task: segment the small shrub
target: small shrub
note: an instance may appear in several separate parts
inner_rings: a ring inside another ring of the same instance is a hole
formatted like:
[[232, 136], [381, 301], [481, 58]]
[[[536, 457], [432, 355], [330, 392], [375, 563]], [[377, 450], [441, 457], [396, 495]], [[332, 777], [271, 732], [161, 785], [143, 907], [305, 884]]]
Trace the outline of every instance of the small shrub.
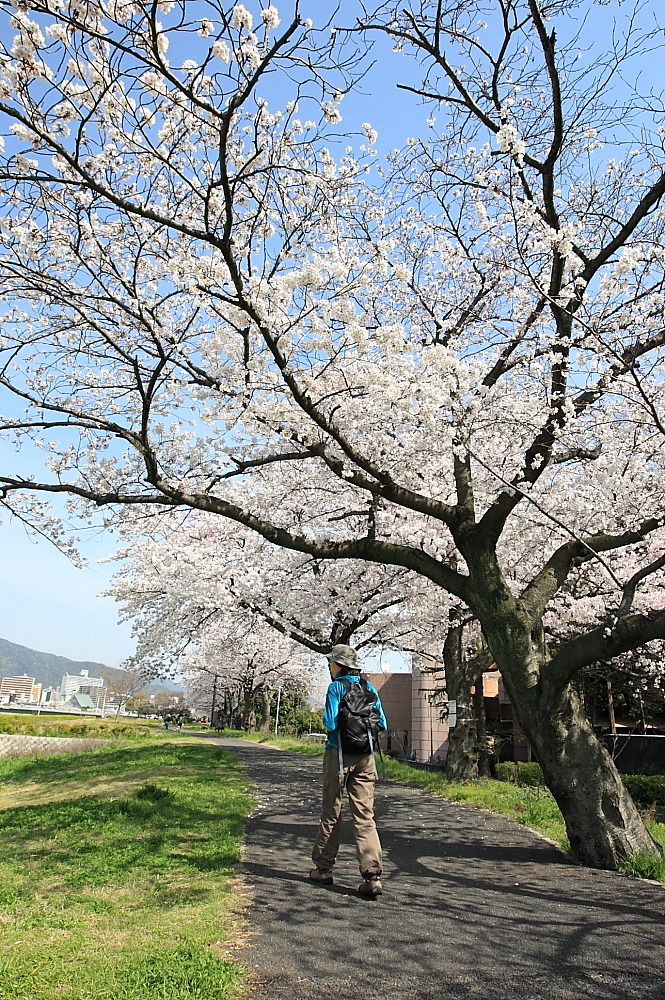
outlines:
[[154, 783], [147, 783], [136, 791], [135, 795], [137, 799], [156, 802], [167, 799], [173, 798], [173, 794], [170, 790], [162, 788]]
[[654, 807], [659, 812], [665, 812], [665, 775], [623, 775], [622, 780], [638, 808], [648, 810]]
[[516, 765], [512, 762], [506, 761], [495, 764], [495, 772], [497, 780], [510, 783], [516, 783]]
[[535, 787], [540, 787], [544, 785], [544, 781], [540, 765], [534, 762], [503, 762], [496, 765], [496, 776], [498, 780], [523, 785]]

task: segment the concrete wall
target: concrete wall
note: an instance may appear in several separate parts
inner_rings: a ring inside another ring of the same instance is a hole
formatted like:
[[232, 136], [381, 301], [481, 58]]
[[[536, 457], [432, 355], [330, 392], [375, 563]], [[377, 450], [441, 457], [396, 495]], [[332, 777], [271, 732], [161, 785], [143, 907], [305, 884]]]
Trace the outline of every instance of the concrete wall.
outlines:
[[[444, 763], [447, 757], [449, 741], [449, 727], [447, 721], [441, 721], [441, 702], [445, 702], [445, 692], [441, 692], [444, 682], [442, 664], [433, 655], [413, 658], [413, 673], [364, 674], [379, 692], [391, 733], [390, 747], [400, 755], [413, 757], [420, 763]], [[512, 718], [511, 707], [498, 672], [493, 671], [483, 674], [483, 687], [485, 698], [501, 703], [501, 718], [507, 711]], [[530, 760], [530, 751], [523, 734], [515, 721], [516, 759]], [[382, 746], [386, 749], [387, 741], [382, 739]]]
[[[449, 731], [448, 723], [440, 720], [441, 708], [432, 703], [433, 692], [443, 686], [443, 677], [439, 664], [434, 658], [423, 656], [419, 658], [414, 657], [412, 680], [412, 723], [411, 752], [415, 751], [415, 759], [420, 762], [444, 763], [447, 756]], [[438, 702], [446, 697], [440, 694], [434, 698]], [[432, 667], [440, 669], [435, 673], [430, 672]]]
[[110, 745], [111, 740], [98, 738], [75, 738], [41, 737], [28, 735], [0, 734], [0, 758], [13, 757], [29, 757], [55, 754], [60, 753], [73, 753], [82, 752], [99, 746]]
[[[423, 657], [413, 662], [413, 673], [364, 674], [375, 687], [380, 695], [390, 730], [390, 747], [401, 756], [412, 756], [415, 750], [415, 759], [420, 762], [442, 762], [446, 759], [448, 747], [448, 724], [440, 721], [441, 709], [431, 703], [430, 695], [442, 685], [442, 673], [431, 673], [427, 670], [438, 665], [434, 658]], [[387, 741], [383, 740], [381, 745], [386, 746]]]
[[397, 751], [400, 756], [404, 755], [405, 749], [409, 742], [412, 725], [411, 720], [411, 696], [412, 682], [410, 673], [388, 673], [370, 674], [363, 674], [379, 693], [389, 727], [389, 735], [381, 737], [381, 747], [385, 750], [389, 749]]

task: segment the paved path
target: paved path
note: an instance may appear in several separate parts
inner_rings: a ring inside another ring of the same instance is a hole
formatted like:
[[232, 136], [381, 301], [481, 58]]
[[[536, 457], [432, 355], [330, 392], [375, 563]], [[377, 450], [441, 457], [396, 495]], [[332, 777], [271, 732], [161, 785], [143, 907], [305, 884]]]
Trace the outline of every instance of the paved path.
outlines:
[[259, 804], [248, 825], [242, 869], [251, 888], [250, 939], [242, 954], [256, 972], [255, 1000], [596, 1000], [663, 1000], [665, 996], [665, 887], [574, 866], [551, 844], [507, 818], [451, 803], [395, 782], [378, 786], [377, 818], [384, 849], [384, 895], [375, 902], [358, 898], [359, 875], [349, 825], [331, 888], [308, 883], [309, 857], [318, 819], [321, 760], [238, 741], [214, 739], [239, 757], [255, 786]]

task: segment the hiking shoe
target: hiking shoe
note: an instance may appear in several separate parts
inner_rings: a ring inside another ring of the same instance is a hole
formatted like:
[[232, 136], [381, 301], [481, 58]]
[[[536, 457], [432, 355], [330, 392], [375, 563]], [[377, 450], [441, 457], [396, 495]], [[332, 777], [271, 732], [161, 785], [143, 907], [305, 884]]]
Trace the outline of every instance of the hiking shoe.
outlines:
[[376, 898], [382, 894], [382, 886], [379, 874], [366, 874], [363, 881], [359, 887], [358, 891], [360, 896], [370, 899]]
[[312, 881], [322, 885], [333, 885], [333, 879], [332, 870], [321, 869], [318, 867], [314, 867], [309, 874], [309, 879]]

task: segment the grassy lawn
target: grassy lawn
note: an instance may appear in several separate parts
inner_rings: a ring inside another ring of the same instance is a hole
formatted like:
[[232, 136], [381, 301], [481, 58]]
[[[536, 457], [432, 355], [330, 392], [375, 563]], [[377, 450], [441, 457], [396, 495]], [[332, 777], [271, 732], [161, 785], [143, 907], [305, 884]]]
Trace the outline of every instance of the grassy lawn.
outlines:
[[[502, 814], [549, 838], [568, 853], [569, 847], [562, 815], [552, 795], [546, 788], [512, 784], [506, 781], [480, 779], [464, 783], [448, 781], [442, 773], [418, 770], [386, 757], [386, 771], [389, 779], [422, 788], [449, 801], [462, 803]], [[291, 737], [283, 737], [270, 734], [247, 734], [240, 731], [225, 730], [222, 735], [240, 737], [279, 748], [315, 755], [323, 755], [322, 745]], [[627, 858], [622, 864], [621, 871], [634, 877], [648, 878], [665, 882], [665, 861], [641, 856]], [[644, 817], [652, 836], [665, 848], [665, 823], [657, 823], [647, 811]]]
[[248, 733], [242, 730], [225, 729], [215, 734], [221, 737], [243, 739], [277, 749], [288, 750], [313, 756], [323, 756], [324, 748], [322, 744], [309, 740], [305, 737], [301, 738], [292, 736], [275, 735], [271, 733]]
[[242, 898], [231, 881], [239, 854], [244, 822], [253, 800], [237, 763], [226, 751], [181, 736], [175, 742], [141, 740], [77, 754], [0, 760], [0, 996], [5, 1000], [216, 1000], [238, 996], [243, 982], [243, 968], [226, 951], [242, 931]]

